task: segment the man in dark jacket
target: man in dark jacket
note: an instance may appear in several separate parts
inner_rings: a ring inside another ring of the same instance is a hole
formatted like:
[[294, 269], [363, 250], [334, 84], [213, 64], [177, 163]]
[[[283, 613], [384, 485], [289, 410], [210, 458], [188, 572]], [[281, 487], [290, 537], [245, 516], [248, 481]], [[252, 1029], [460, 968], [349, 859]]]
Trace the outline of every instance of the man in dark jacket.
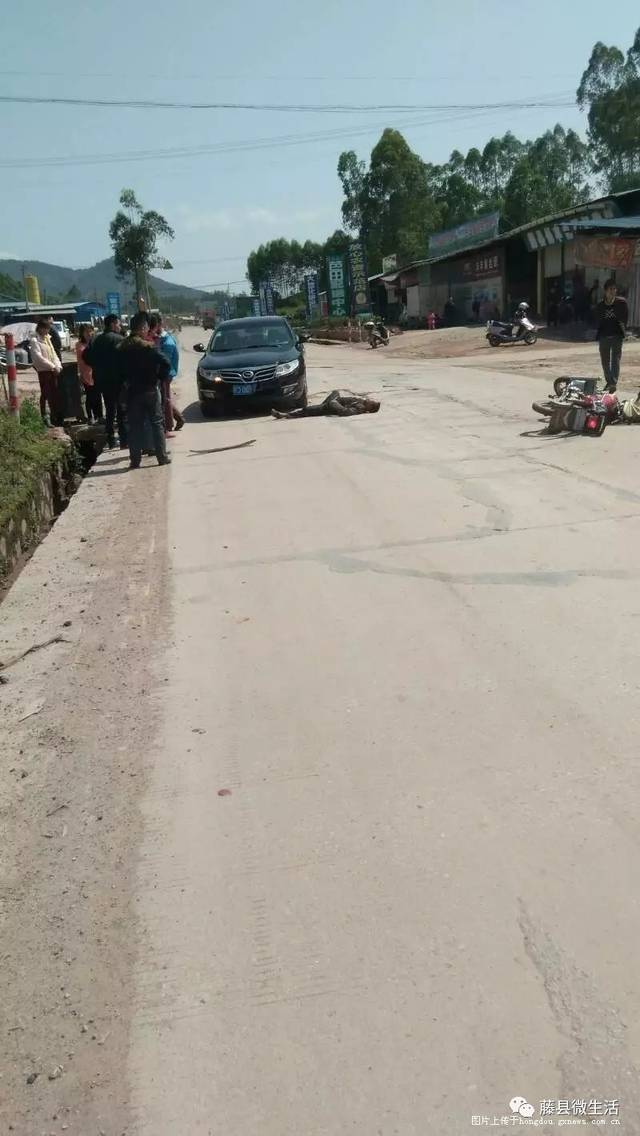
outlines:
[[606, 281], [604, 288], [604, 299], [596, 307], [596, 323], [597, 329], [596, 338], [598, 342], [604, 377], [609, 391], [615, 392], [619, 377], [622, 348], [628, 321], [628, 309], [627, 300], [617, 295], [616, 282], [611, 279]]
[[125, 410], [121, 398], [121, 382], [118, 364], [118, 353], [123, 341], [119, 316], [110, 313], [104, 320], [104, 331], [96, 336], [83, 352], [83, 360], [92, 368], [95, 383], [99, 392], [104, 399], [107, 441], [109, 448], [115, 448], [114, 425], [117, 418], [120, 449], [127, 449], [127, 427]]
[[148, 339], [148, 318], [145, 312], [139, 312], [131, 319], [131, 334], [123, 343], [117, 354], [120, 380], [124, 386], [128, 412], [130, 469], [139, 469], [144, 443], [144, 429], [146, 420], [150, 424], [158, 465], [165, 465], [171, 463], [166, 448], [160, 384], [168, 380], [170, 371], [169, 361]]

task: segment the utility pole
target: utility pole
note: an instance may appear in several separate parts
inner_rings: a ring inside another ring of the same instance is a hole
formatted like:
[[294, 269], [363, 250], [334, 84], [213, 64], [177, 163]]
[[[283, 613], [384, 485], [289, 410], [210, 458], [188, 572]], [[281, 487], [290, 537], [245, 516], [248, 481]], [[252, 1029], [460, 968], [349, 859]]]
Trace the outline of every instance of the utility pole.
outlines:
[[23, 288], [25, 300], [25, 308], [26, 312], [30, 312], [29, 306], [29, 302], [27, 294], [26, 283], [26, 265], [22, 263], [22, 274]]

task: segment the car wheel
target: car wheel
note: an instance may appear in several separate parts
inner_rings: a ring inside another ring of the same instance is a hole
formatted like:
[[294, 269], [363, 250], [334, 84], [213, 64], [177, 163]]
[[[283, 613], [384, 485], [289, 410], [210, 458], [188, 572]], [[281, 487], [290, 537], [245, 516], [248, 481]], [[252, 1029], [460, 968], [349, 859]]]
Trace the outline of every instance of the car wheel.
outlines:
[[217, 410], [216, 406], [211, 404], [204, 400], [200, 400], [200, 408], [203, 418], [212, 418], [217, 416]]
[[296, 409], [303, 409], [307, 407], [308, 403], [308, 390], [305, 384], [304, 391], [295, 404]]

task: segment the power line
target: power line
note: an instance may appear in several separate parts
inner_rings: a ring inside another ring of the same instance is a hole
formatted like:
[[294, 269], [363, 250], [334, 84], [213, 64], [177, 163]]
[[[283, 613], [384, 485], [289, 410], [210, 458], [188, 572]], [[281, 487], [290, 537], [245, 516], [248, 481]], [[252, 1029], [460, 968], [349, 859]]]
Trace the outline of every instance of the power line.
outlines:
[[224, 290], [233, 285], [237, 285], [241, 284], [245, 286], [249, 286], [249, 282], [246, 277], [244, 279], [235, 281], [225, 281], [214, 284], [198, 285], [189, 285], [192, 289], [203, 291], [217, 289]]
[[[9, 158], [0, 160], [0, 168], [29, 169], [75, 166], [104, 165], [153, 160], [163, 161], [169, 159], [228, 154], [316, 143], [344, 138], [355, 138], [384, 129], [384, 123], [366, 123], [313, 133], [293, 134], [192, 147], [176, 147], [143, 151], [72, 155], [64, 156], [57, 155], [46, 158]], [[428, 117], [407, 119], [395, 124], [396, 128], [417, 128], [479, 117], [493, 111], [495, 107], [479, 107], [472, 110], [461, 110]]]
[[[259, 82], [272, 81], [297, 83], [302, 82], [379, 82], [382, 75], [322, 75], [235, 73], [236, 74], [222, 73], [216, 70], [215, 75], [207, 74], [187, 75], [168, 75], [140, 74], [136, 71], [136, 77], [145, 81], [172, 82], [207, 81], [252, 81]], [[461, 77], [466, 77], [466, 73], [454, 72], [438, 75], [431, 72], [421, 75], [384, 75], [384, 83], [391, 82], [425, 83], [447, 81], [459, 82]], [[131, 78], [130, 72], [104, 73], [98, 72], [82, 73], [74, 69], [73, 76], [79, 78], [118, 80]], [[0, 68], [0, 76], [23, 77], [33, 78], [33, 71], [24, 69], [6, 70]], [[58, 72], [42, 71], [38, 69], [38, 77], [69, 78], [69, 72]], [[483, 71], [483, 79], [491, 81], [505, 79], [503, 74], [489, 74]], [[519, 80], [539, 80], [539, 74], [519, 74]], [[573, 80], [574, 76], [565, 73], [546, 76], [549, 78]]]
[[322, 113], [383, 113], [431, 111], [463, 111], [504, 109], [508, 110], [538, 108], [566, 107], [575, 104], [575, 98], [569, 99], [567, 95], [555, 96], [550, 99], [528, 99], [491, 103], [447, 104], [424, 103], [411, 104], [296, 104], [239, 103], [219, 102], [180, 102], [156, 100], [111, 99], [28, 95], [0, 95], [0, 103], [11, 104], [74, 106], [139, 109], [218, 110], [237, 110], [269, 112]]
[[[272, 148], [282, 146], [311, 143], [345, 137], [352, 137], [381, 129], [381, 124], [368, 125], [351, 128], [341, 128], [312, 133], [294, 134], [191, 147], [176, 147], [144, 151], [91, 154], [64, 156], [55, 155], [45, 159], [31, 158], [11, 158], [0, 160], [0, 168], [33, 168], [78, 165], [108, 164], [134, 161], [159, 160], [215, 154], [222, 154]], [[424, 124], [424, 120], [412, 120], [401, 124], [407, 126]]]
[[245, 253], [243, 255], [219, 258], [210, 258], [195, 260], [182, 260], [176, 261], [172, 259], [172, 267], [190, 265], [227, 263], [236, 262], [247, 259]]

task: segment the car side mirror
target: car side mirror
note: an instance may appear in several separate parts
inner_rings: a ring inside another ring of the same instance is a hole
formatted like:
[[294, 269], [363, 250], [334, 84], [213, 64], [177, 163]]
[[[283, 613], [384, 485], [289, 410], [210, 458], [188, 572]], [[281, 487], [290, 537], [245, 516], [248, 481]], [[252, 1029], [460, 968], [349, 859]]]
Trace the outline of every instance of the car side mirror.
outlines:
[[201, 354], [204, 354], [205, 350], [206, 350], [205, 345], [201, 343], [196, 343], [198, 344], [193, 345], [193, 350]]

